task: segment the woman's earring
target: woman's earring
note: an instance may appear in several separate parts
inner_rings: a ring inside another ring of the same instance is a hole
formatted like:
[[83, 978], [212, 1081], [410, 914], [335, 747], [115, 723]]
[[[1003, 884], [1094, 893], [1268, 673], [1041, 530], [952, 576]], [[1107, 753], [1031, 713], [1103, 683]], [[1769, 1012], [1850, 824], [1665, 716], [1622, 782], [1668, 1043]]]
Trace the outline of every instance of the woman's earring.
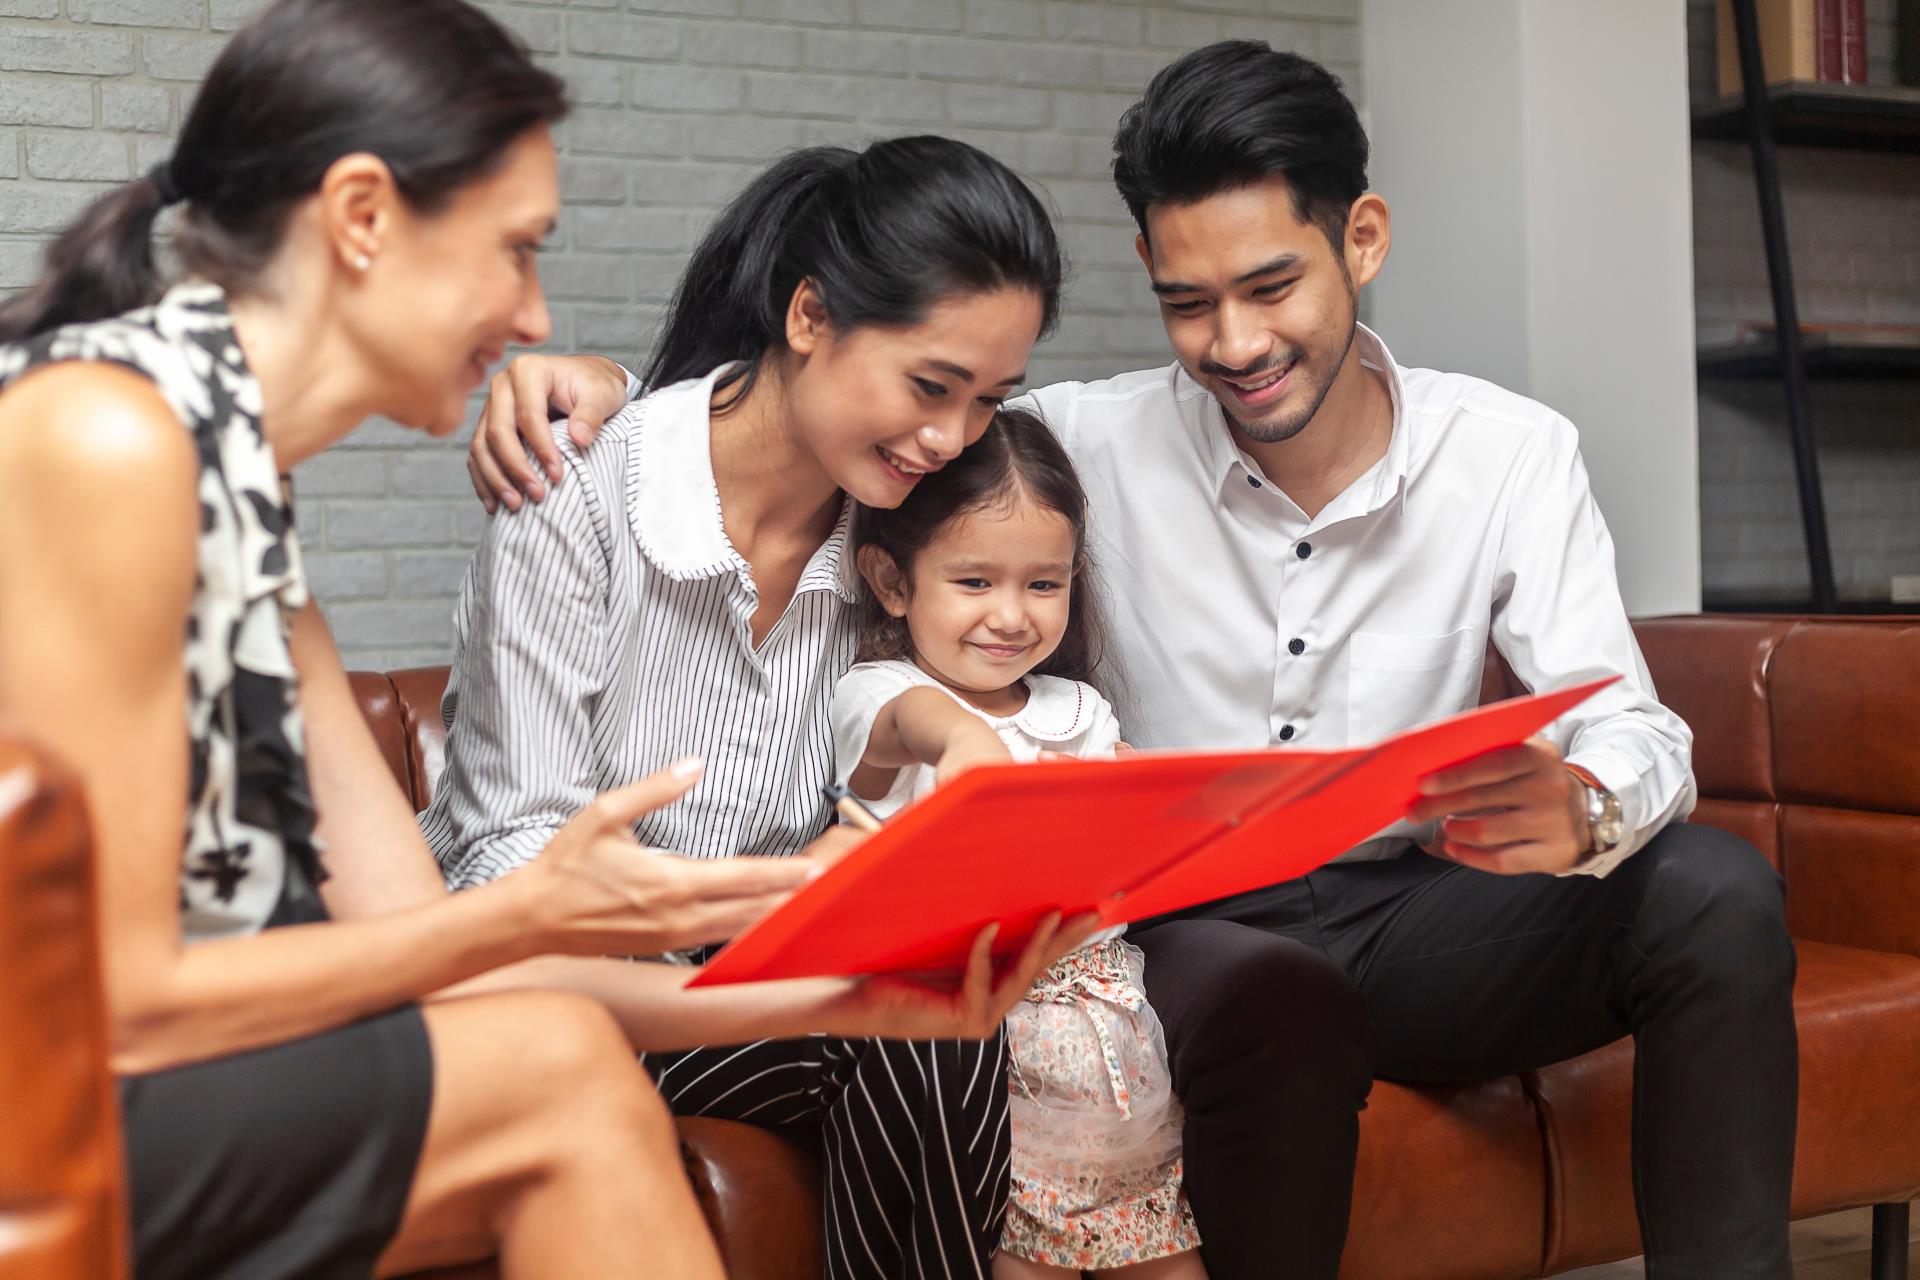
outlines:
[[365, 254], [360, 254], [353, 261], [353, 265], [358, 271], [365, 272], [371, 267], [371, 258]]

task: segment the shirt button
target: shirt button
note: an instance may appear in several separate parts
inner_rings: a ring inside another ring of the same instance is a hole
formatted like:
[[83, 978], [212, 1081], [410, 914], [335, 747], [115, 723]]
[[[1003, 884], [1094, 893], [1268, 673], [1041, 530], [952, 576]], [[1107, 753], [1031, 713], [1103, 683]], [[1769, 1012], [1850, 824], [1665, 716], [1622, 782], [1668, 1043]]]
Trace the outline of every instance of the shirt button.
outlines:
[[1261, 482], [1256, 476], [1250, 474], [1246, 477], [1250, 486], [1257, 489], [1261, 487]]
[[1303, 560], [1309, 558], [1312, 553], [1312, 545], [1308, 542], [1303, 541], [1296, 545], [1296, 555]]
[[1288, 649], [1291, 654], [1297, 656], [1303, 653], [1306, 647], [1304, 640], [1299, 638], [1294, 638], [1288, 642]]
[[1289, 741], [1294, 737], [1295, 733], [1294, 727], [1290, 724], [1282, 726], [1277, 736], [1280, 741]]

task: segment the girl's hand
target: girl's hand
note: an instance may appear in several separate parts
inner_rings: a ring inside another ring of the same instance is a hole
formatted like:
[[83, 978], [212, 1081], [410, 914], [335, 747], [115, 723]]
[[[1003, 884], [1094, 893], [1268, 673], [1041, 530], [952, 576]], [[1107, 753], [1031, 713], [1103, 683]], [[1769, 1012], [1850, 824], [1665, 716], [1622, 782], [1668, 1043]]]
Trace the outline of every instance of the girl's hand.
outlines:
[[626, 403], [626, 375], [616, 363], [601, 357], [521, 355], [494, 376], [469, 450], [468, 471], [476, 494], [491, 515], [502, 504], [517, 511], [525, 498], [542, 501], [547, 488], [526, 455], [530, 448], [552, 486], [561, 483], [563, 470], [548, 415], [568, 415], [568, 435], [579, 448], [588, 447], [600, 427]]
[[975, 939], [966, 967], [952, 986], [953, 975], [916, 977], [879, 974], [853, 984], [823, 1010], [828, 1032], [850, 1038], [869, 1037], [916, 1040], [988, 1038], [998, 1030], [1004, 1017], [1045, 969], [1100, 929], [1099, 917], [1089, 912], [1065, 923], [1057, 912], [1045, 916], [1020, 954], [995, 977], [991, 951], [999, 926], [989, 924]]
[[870, 837], [870, 833], [842, 823], [830, 827], [794, 856], [806, 864], [822, 870], [842, 859]]
[[936, 765], [936, 785], [944, 784], [965, 770], [983, 764], [1012, 762], [1013, 757], [1005, 744], [989, 726], [969, 715], [966, 720], [955, 728]]
[[748, 857], [696, 860], [640, 845], [630, 830], [634, 820], [682, 796], [701, 775], [699, 761], [686, 761], [598, 797], [554, 836], [538, 858], [509, 879], [533, 895], [533, 927], [547, 950], [578, 954], [653, 954], [727, 940], [782, 902], [819, 870], [813, 859]]

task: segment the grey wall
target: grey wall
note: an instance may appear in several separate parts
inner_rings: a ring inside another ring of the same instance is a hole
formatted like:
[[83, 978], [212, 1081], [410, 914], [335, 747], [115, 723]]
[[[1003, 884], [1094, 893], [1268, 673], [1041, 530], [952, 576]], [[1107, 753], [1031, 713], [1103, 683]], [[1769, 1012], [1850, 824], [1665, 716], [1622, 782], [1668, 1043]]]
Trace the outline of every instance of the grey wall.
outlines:
[[[1062, 216], [1076, 273], [1062, 330], [1033, 360], [1034, 379], [1098, 376], [1169, 359], [1132, 250], [1130, 223], [1107, 178], [1108, 142], [1117, 117], [1152, 72], [1180, 51], [1226, 36], [1255, 36], [1323, 59], [1359, 94], [1357, 0], [628, 0], [484, 2], [568, 80], [579, 108], [561, 135], [564, 221], [542, 267], [555, 315], [554, 346], [638, 359], [680, 263], [711, 213], [763, 159], [792, 146], [931, 130], [963, 137], [1001, 157], [1044, 188]], [[31, 279], [42, 243], [94, 194], [163, 158], [194, 88], [225, 38], [261, 0], [0, 0], [0, 290]], [[466, 435], [444, 444], [376, 422], [296, 476], [312, 578], [351, 667], [443, 662], [448, 650], [452, 594], [483, 520], [460, 465]]]
[[1393, 251], [1373, 288], [1374, 316], [1398, 360], [1480, 375], [1551, 406], [1576, 424], [1594, 495], [1611, 529], [1622, 596], [1633, 615], [1694, 611], [1700, 602], [1686, 53], [1683, 11], [1665, 0], [1449, 0], [1367, 0], [1363, 52], [1373, 82], [1374, 183], [1395, 210]]
[[[1920, 166], [1913, 157], [1783, 147], [1780, 165], [1797, 298], [1803, 323], [1920, 323]], [[1699, 409], [1703, 572], [1707, 593], [1759, 597], [1807, 592], [1807, 570], [1781, 387], [1776, 382], [1702, 382]], [[1894, 574], [1920, 574], [1920, 400], [1911, 384], [1813, 381], [1812, 398], [1837, 581], [1842, 597], [1886, 601]], [[1740, 144], [1695, 144], [1693, 181], [1697, 324], [1703, 342], [1730, 337], [1741, 322], [1771, 318], [1751, 163]], [[1715, 36], [1711, 0], [1689, 0], [1691, 80], [1696, 101], [1715, 96]], [[1893, 0], [1867, 0], [1870, 83], [1893, 83]]]

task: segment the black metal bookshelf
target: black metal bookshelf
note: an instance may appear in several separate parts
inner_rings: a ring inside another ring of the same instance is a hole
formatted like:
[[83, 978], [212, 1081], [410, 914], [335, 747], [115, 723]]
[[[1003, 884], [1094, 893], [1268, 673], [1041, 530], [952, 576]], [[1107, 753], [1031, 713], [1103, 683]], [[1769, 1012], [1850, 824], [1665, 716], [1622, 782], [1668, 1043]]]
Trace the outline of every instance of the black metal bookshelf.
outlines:
[[[1775, 144], [1855, 150], [1920, 153], [1920, 89], [1795, 81], [1771, 85], [1766, 90], [1765, 101]], [[1740, 142], [1748, 140], [1745, 97], [1734, 97], [1694, 109], [1692, 132], [1695, 140]]]
[[[1920, 343], [1882, 343], [1849, 341], [1814, 332], [1802, 331], [1801, 356], [1807, 376], [1824, 379], [1865, 381], [1920, 379]], [[1783, 376], [1780, 346], [1770, 336], [1753, 341], [1706, 344], [1697, 349], [1697, 370], [1700, 378], [1775, 379]]]
[[1739, 97], [1695, 109], [1691, 122], [1695, 140], [1745, 140], [1752, 156], [1773, 315], [1772, 334], [1757, 342], [1702, 347], [1697, 356], [1700, 377], [1776, 378], [1782, 383], [1809, 571], [1811, 612], [1830, 613], [1839, 609], [1808, 386], [1809, 377], [1887, 378], [1916, 376], [1920, 355], [1905, 345], [1850, 343], [1803, 331], [1798, 319], [1776, 147], [1784, 145], [1920, 154], [1920, 89], [1799, 82], [1766, 86], [1754, 0], [1730, 0], [1743, 90]]

